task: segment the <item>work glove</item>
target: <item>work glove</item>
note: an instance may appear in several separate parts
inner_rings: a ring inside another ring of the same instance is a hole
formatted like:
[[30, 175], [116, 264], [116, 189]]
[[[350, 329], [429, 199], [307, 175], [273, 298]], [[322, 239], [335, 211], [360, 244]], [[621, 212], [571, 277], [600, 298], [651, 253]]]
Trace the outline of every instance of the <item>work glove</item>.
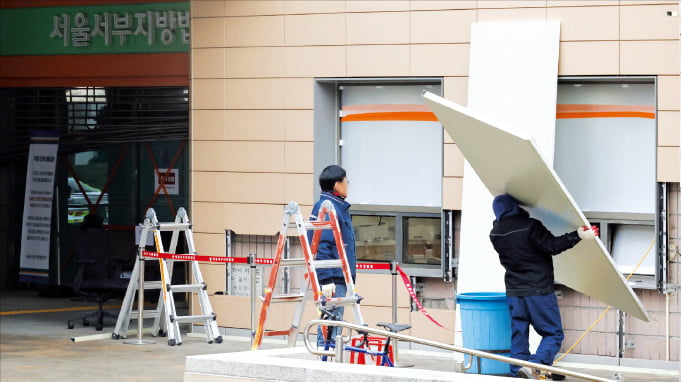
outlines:
[[335, 284], [333, 283], [329, 283], [331, 284], [326, 284], [321, 286], [322, 291], [322, 295], [327, 298], [330, 298], [334, 296], [335, 292]]
[[593, 239], [597, 236], [599, 235], [599, 230], [597, 226], [585, 227], [587, 226], [582, 226], [577, 229], [577, 232], [581, 240]]

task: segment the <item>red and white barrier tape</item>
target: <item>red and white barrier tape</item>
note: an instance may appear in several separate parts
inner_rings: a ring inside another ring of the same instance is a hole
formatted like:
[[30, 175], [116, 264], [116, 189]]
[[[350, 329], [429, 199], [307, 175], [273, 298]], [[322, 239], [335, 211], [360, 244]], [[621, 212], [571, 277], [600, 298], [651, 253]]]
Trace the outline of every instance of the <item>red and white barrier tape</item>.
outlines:
[[[142, 252], [143, 257], [160, 258], [175, 260], [212, 262], [221, 263], [248, 264], [248, 257], [229, 257], [207, 256], [188, 254], [178, 254], [162, 253], [147, 251]], [[417, 297], [414, 289], [409, 277], [398, 264], [397, 270], [400, 275], [405, 286], [410, 296], [414, 301], [420, 312], [425, 315], [428, 319], [441, 328], [451, 331], [452, 330], [444, 326], [432, 317], [421, 304]], [[357, 269], [368, 270], [390, 270], [390, 264], [380, 263], [357, 263]], [[273, 265], [274, 259], [256, 257], [256, 264], [267, 265]]]

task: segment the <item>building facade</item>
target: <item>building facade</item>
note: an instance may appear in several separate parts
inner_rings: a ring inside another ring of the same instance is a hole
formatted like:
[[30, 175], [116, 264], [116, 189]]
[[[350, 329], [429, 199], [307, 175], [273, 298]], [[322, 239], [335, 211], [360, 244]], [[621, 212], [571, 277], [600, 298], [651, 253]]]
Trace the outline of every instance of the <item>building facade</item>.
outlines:
[[[544, 21], [560, 21], [555, 156], [555, 168], [592, 223], [600, 225], [604, 241], [625, 276], [632, 271], [653, 238], [660, 237], [630, 282], [652, 318], [646, 323], [611, 310], [571, 352], [575, 354], [655, 360], [679, 360], [679, 267], [680, 94], [679, 1], [207, 1], [195, 0], [191, 1], [192, 27], [191, 68], [191, 209], [198, 251], [218, 255], [272, 257], [284, 205], [294, 199], [308, 213], [317, 197], [316, 177], [325, 165], [337, 163], [347, 168], [360, 263], [397, 260], [405, 267], [428, 311], [446, 326], [453, 328], [461, 224], [464, 160], [455, 143], [440, 128], [436, 135], [418, 94], [424, 89], [467, 106], [471, 28], [474, 23]], [[220, 327], [249, 328], [250, 290], [243, 286], [242, 267], [205, 263], [202, 268], [218, 318]], [[563, 352], [597, 319], [607, 306], [562, 286], [558, 288], [566, 336]], [[357, 288], [365, 298], [361, 306], [368, 324], [391, 319], [391, 279], [385, 272], [359, 271]], [[453, 342], [453, 332], [438, 328], [411, 306], [408, 295], [400, 288], [398, 322], [412, 323], [411, 335]], [[588, 178], [572, 177], [564, 165], [570, 162], [570, 147], [579, 146], [594, 163]], [[281, 307], [269, 322], [273, 329], [284, 329], [293, 311]], [[577, 126], [598, 145], [585, 147], [570, 130]], [[626, 169], [627, 158], [635, 158], [646, 166]], [[631, 126], [633, 133], [628, 141], [620, 126]], [[591, 184], [598, 184], [598, 192], [589, 192]]]

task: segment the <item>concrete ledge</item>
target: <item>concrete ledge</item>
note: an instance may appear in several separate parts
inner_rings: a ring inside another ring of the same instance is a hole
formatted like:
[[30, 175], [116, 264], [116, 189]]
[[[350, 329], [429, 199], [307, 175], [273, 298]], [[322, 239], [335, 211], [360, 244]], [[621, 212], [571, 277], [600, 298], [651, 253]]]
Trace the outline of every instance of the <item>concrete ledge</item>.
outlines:
[[184, 382], [288, 381], [293, 382], [348, 382], [346, 381], [367, 382], [449, 381], [498, 382], [500, 377], [416, 369], [394, 368], [319, 361], [316, 356], [310, 355], [304, 347], [289, 348], [194, 356], [187, 356]]

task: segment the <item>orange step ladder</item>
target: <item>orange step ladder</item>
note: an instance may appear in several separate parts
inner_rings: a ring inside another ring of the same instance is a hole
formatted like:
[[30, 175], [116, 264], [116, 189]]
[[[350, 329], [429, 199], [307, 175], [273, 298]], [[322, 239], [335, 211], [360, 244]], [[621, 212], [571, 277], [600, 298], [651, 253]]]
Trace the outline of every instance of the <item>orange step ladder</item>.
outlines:
[[[261, 344], [264, 336], [288, 335], [288, 346], [295, 345], [306, 301], [311, 288], [314, 303], [319, 307], [328, 305], [339, 306], [352, 305], [355, 322], [359, 325], [365, 325], [359, 306], [361, 298], [358, 294], [352, 278], [336, 213], [333, 204], [327, 200], [322, 203], [316, 220], [305, 221], [297, 203], [292, 201], [285, 207], [282, 225], [268, 283], [265, 289], [257, 327], [253, 334], [252, 350], [257, 350]], [[277, 331], [265, 331], [265, 325], [270, 304], [278, 302], [298, 302], [299, 304], [294, 314], [292, 325], [290, 329]], [[323, 296], [318, 280], [316, 270], [322, 268], [342, 268], [347, 288], [347, 295], [343, 297], [334, 297], [328, 298]], [[305, 277], [306, 281], [303, 292], [299, 294], [274, 294], [280, 267], [306, 267]], [[321, 234], [323, 229], [330, 229], [333, 233], [340, 259], [328, 260], [315, 260]], [[282, 258], [289, 228], [296, 228], [302, 249], [303, 257], [297, 258]], [[308, 241], [308, 230], [314, 230], [312, 241]]]

